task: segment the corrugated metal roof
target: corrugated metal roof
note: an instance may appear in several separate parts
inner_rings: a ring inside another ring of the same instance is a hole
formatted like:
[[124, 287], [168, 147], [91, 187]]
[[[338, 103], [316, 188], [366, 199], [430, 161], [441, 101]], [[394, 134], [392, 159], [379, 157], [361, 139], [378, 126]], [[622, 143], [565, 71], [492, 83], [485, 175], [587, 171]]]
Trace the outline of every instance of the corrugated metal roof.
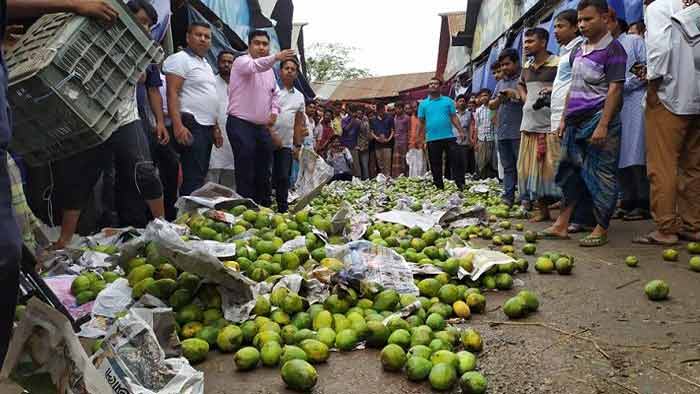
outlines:
[[311, 84], [318, 98], [335, 101], [355, 101], [393, 97], [398, 96], [398, 92], [425, 85], [436, 74], [433, 72], [426, 72], [422, 73], [404, 74], [358, 79], [337, 81], [317, 82]]

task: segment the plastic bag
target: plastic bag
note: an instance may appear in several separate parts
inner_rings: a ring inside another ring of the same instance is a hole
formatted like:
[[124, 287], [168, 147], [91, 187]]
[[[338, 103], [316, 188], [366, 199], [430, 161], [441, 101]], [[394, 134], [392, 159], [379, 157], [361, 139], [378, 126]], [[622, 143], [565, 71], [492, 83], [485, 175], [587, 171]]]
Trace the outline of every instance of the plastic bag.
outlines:
[[405, 261], [403, 257], [391, 249], [377, 245], [367, 241], [355, 241], [340, 247], [327, 248], [327, 254], [343, 262], [345, 269], [338, 274], [340, 278], [354, 287], [365, 288], [372, 288], [378, 285], [386, 289], [393, 289], [402, 294], [419, 294], [418, 289], [413, 282], [413, 276], [411, 266]]
[[409, 149], [406, 155], [406, 161], [409, 168], [408, 173], [408, 177], [420, 177], [424, 175], [427, 171], [426, 165], [424, 157], [423, 151], [419, 149]]
[[289, 202], [294, 203], [290, 208], [290, 212], [294, 213], [302, 209], [321, 191], [322, 187], [330, 181], [334, 174], [334, 169], [312, 150], [306, 148], [302, 148], [299, 159], [299, 165], [300, 171], [295, 186], [294, 192], [289, 194]]
[[0, 376], [0, 381], [11, 379], [29, 392], [36, 393], [79, 394], [87, 393], [94, 394], [109, 394], [113, 392], [106, 380], [98, 372], [89, 359], [73, 330], [71, 323], [63, 314], [33, 297], [27, 304], [25, 315], [14, 331]]
[[150, 325], [135, 312], [131, 310], [127, 315], [115, 321], [97, 353], [93, 355], [92, 360], [97, 369], [109, 383], [113, 389], [114, 393], [147, 394], [167, 394], [171, 393], [188, 394], [204, 394], [204, 377], [202, 372], [197, 371], [183, 358], [173, 358], [167, 359], [164, 351], [160, 345], [158, 339]]
[[178, 216], [184, 213], [193, 211], [203, 207], [216, 210], [227, 210], [235, 206], [242, 204], [246, 205], [251, 209], [257, 210], [260, 208], [251, 200], [241, 196], [231, 189], [225, 186], [210, 182], [208, 182], [200, 188], [195, 191], [188, 196], [179, 197], [174, 207], [178, 208]]
[[98, 295], [94, 302], [90, 321], [82, 325], [79, 336], [86, 338], [99, 338], [105, 335], [109, 327], [117, 317], [119, 313], [126, 311], [128, 307], [133, 304], [132, 293], [132, 289], [129, 285], [127, 279], [120, 278], [111, 283], [102, 291]]

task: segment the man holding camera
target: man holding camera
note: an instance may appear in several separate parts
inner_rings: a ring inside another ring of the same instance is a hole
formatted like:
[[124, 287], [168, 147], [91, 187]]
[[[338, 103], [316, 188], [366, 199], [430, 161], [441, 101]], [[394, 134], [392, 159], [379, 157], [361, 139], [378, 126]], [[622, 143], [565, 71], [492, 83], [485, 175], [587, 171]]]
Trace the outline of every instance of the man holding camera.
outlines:
[[522, 133], [517, 170], [519, 183], [518, 184], [522, 199], [532, 201], [540, 209], [530, 221], [542, 221], [551, 220], [549, 205], [559, 200], [561, 193], [555, 182], [555, 176], [560, 154], [560, 144], [556, 134], [551, 131], [551, 95], [553, 83], [556, 77], [559, 58], [547, 51], [549, 32], [542, 28], [527, 29], [524, 35], [524, 51], [530, 59], [523, 69], [518, 87], [518, 98], [524, 102], [522, 122], [520, 128]]

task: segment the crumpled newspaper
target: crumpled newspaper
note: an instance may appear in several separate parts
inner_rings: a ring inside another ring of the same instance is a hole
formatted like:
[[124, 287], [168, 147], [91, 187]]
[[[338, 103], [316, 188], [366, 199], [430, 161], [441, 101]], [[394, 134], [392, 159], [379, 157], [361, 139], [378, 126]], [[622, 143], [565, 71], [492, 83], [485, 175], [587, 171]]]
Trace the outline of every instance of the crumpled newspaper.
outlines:
[[289, 201], [294, 205], [290, 207], [290, 212], [294, 213], [302, 209], [321, 191], [322, 187], [330, 181], [334, 174], [334, 169], [312, 150], [307, 148], [302, 148], [299, 160], [299, 173], [294, 188], [294, 192], [289, 194]]
[[477, 249], [466, 246], [460, 248], [448, 249], [448, 253], [452, 257], [460, 258], [469, 254], [473, 254], [473, 271], [465, 274], [471, 277], [472, 280], [476, 280], [493, 266], [503, 264], [514, 263], [515, 259], [503, 253], [487, 249]]
[[151, 394], [167, 394], [171, 393], [190, 394], [204, 394], [204, 375], [190, 366], [188, 361], [183, 358], [167, 358], [152, 327], [141, 316], [148, 311], [130, 311], [125, 316], [115, 321], [106, 336], [100, 349], [93, 355], [92, 360], [97, 369], [109, 383], [116, 393]]
[[208, 252], [193, 248], [186, 242], [181, 239], [182, 227], [157, 218], [148, 225], [142, 237], [131, 242], [123, 247], [119, 262], [124, 264], [139, 253], [147, 242], [154, 242], [157, 247], [159, 255], [167, 257], [172, 264], [181, 270], [196, 274], [206, 282], [216, 284], [223, 301], [228, 300], [223, 309], [225, 319], [232, 321], [242, 321], [251, 312], [243, 310], [244, 306], [254, 299], [254, 288], [256, 283], [240, 273], [226, 268], [220, 260]]
[[412, 268], [401, 255], [390, 249], [367, 241], [354, 241], [342, 246], [327, 248], [327, 255], [343, 262], [345, 268], [338, 275], [355, 287], [371, 287], [375, 284], [379, 285], [386, 289], [393, 289], [402, 294], [411, 294], [418, 295], [418, 289], [413, 282]]
[[78, 338], [74, 333], [72, 325], [64, 315], [33, 297], [28, 303], [24, 316], [14, 331], [0, 375], [0, 381], [11, 379], [29, 392], [49, 392], [61, 394], [112, 394], [113, 390], [105, 379], [96, 369], [90, 361]]

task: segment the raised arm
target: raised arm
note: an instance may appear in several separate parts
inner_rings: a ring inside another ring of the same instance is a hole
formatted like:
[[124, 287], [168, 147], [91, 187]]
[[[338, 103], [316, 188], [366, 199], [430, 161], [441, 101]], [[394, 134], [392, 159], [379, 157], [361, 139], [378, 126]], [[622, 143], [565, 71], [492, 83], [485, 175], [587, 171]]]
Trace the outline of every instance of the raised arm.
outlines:
[[108, 21], [115, 19], [118, 15], [117, 11], [105, 0], [7, 0], [7, 7], [8, 15], [12, 18], [27, 18], [49, 13], [70, 12], [85, 16], [99, 18]]

